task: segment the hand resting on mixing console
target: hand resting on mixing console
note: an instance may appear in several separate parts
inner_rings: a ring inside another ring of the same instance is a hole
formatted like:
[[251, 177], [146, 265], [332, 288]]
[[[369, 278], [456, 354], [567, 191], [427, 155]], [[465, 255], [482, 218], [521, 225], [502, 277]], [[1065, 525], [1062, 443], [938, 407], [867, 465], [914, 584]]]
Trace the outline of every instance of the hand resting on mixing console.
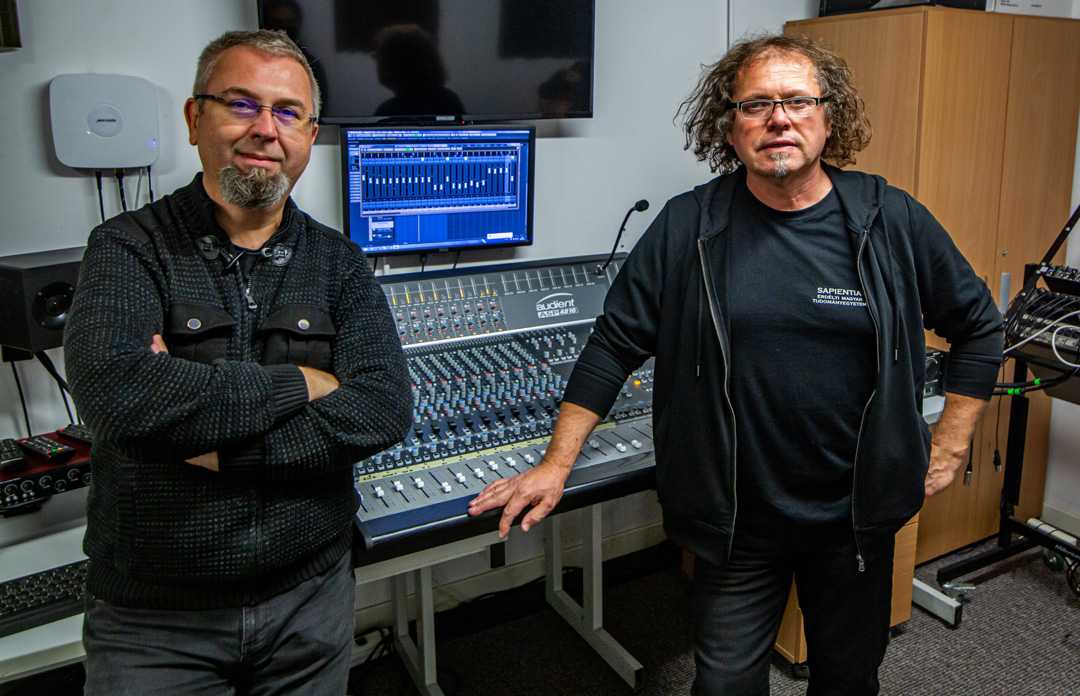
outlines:
[[503, 512], [499, 525], [500, 538], [506, 538], [515, 518], [527, 508], [531, 507], [521, 521], [522, 531], [527, 532], [551, 513], [561, 499], [566, 481], [586, 439], [600, 420], [600, 416], [586, 408], [570, 403], [563, 403], [549, 445], [542, 461], [535, 467], [521, 474], [492, 482], [469, 504], [469, 514], [475, 516], [492, 509], [503, 507]]
[[[298, 366], [304, 377], [307, 388], [309, 402], [328, 395], [340, 387], [340, 382], [335, 376], [327, 372], [306, 366]], [[187, 463], [216, 472], [219, 472], [219, 456], [217, 451], [213, 451], [184, 460]], [[156, 354], [169, 352], [163, 337], [159, 334], [154, 334], [151, 341], [150, 350]]]

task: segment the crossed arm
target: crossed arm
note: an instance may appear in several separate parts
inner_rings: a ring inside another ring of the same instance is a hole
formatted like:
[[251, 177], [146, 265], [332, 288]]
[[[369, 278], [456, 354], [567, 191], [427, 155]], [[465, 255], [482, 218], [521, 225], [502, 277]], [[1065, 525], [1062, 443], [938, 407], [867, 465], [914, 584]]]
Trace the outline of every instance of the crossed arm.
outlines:
[[163, 448], [200, 466], [214, 463], [206, 455], [216, 451], [219, 470], [286, 481], [334, 471], [381, 450], [400, 439], [407, 426], [411, 409], [407, 372], [384, 296], [359, 253], [345, 260], [346, 269], [333, 318], [338, 332], [333, 344], [333, 375], [304, 367], [223, 360], [212, 365], [171, 357], [160, 335], [164, 314], [161, 265], [149, 240], [118, 229], [99, 228], [92, 234], [82, 266], [78, 291], [65, 334], [65, 353], [69, 380], [79, 406], [96, 435], [119, 446]]
[[[330, 394], [340, 387], [340, 383], [334, 375], [317, 369], [300, 365], [299, 369], [304, 377], [308, 395], [308, 402], [321, 398]], [[186, 463], [202, 467], [215, 472], [220, 471], [220, 456], [217, 450], [186, 459]], [[151, 341], [150, 349], [153, 354], [168, 353], [168, 349], [163, 337], [159, 334], [154, 334]]]

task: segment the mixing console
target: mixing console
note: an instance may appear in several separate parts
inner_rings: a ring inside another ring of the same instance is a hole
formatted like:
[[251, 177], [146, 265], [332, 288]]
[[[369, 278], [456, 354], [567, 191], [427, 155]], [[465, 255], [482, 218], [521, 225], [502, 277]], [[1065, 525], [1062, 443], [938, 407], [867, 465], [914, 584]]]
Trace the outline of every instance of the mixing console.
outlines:
[[[512, 265], [399, 278], [383, 284], [405, 351], [412, 383], [413, 425], [401, 443], [356, 465], [354, 476], [359, 501], [358, 524], [367, 548], [467, 521], [467, 502], [493, 479], [515, 475], [540, 462], [550, 436], [565, 384], [602, 308], [604, 297], [622, 262], [621, 256], [600, 277], [594, 274], [599, 257]], [[588, 441], [569, 480], [564, 502], [579, 489], [594, 491], [628, 475], [648, 487], [652, 469], [651, 401], [653, 370], [651, 360], [629, 378], [606, 419]]]

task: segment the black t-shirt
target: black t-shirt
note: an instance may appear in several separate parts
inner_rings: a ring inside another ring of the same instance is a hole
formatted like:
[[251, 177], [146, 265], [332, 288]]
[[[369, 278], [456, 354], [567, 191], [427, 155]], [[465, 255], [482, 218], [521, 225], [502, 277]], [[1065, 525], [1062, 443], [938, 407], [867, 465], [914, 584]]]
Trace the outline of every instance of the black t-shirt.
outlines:
[[256, 250], [249, 249], [232, 244], [232, 253], [239, 257], [236, 261], [245, 278], [250, 274], [261, 255], [261, 248]]
[[740, 519], [780, 515], [798, 522], [833, 522], [849, 518], [853, 463], [862, 412], [872, 391], [875, 372], [875, 343], [873, 322], [861, 293], [855, 265], [856, 238], [847, 229], [835, 190], [810, 208], [790, 212], [773, 210], [759, 202], [744, 185], [736, 196], [729, 239], [729, 281], [727, 286], [731, 341], [730, 391], [737, 421], [737, 484]]

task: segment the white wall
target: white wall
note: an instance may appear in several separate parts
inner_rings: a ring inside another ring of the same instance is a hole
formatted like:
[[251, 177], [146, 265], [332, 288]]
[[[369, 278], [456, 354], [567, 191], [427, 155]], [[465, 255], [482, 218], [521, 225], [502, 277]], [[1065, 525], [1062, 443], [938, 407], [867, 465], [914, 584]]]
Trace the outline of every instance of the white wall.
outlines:
[[733, 42], [748, 37], [765, 33], [781, 33], [785, 22], [811, 18], [818, 16], [819, 0], [779, 0], [768, 2], [736, 1], [728, 3], [731, 18], [730, 29], [730, 37]]

